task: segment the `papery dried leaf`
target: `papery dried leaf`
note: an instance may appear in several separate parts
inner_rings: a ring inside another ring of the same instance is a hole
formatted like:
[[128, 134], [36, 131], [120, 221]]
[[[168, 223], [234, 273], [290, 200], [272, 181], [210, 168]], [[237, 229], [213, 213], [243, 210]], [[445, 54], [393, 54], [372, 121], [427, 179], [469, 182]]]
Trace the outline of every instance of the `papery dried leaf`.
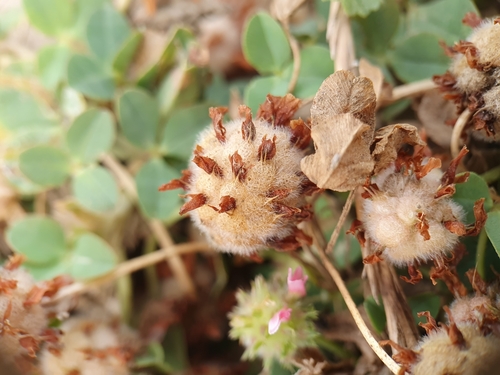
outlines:
[[365, 58], [361, 58], [359, 62], [359, 76], [368, 78], [372, 82], [374, 90], [377, 100], [377, 104], [380, 103], [382, 91], [384, 80], [384, 76], [382, 70], [377, 66], [372, 64], [367, 60]]
[[329, 122], [331, 127], [332, 132], [338, 133], [332, 120], [333, 116], [347, 113], [351, 113], [357, 119], [368, 125], [372, 128], [372, 137], [375, 123], [376, 95], [374, 91], [372, 82], [368, 78], [354, 76], [350, 71], [338, 71], [326, 79], [322, 84], [314, 98], [311, 109], [312, 129], [318, 123]]
[[385, 169], [393, 162], [397, 159], [399, 150], [406, 144], [413, 146], [419, 145], [421, 146], [425, 146], [425, 142], [421, 140], [416, 127], [408, 124], [397, 124], [386, 126], [376, 131], [372, 147], [373, 149], [372, 153], [375, 163], [374, 175]]
[[369, 147], [374, 130], [368, 125], [355, 118], [352, 114], [347, 113], [332, 117], [331, 122], [315, 123], [312, 128], [311, 134], [315, 143], [316, 153], [305, 157], [301, 162], [301, 169], [308, 178], [320, 188], [329, 189], [337, 191], [349, 191], [364, 183], [373, 170], [374, 166]]
[[301, 243], [297, 240], [295, 235], [291, 235], [284, 238], [278, 239], [271, 239], [266, 242], [268, 246], [280, 251], [284, 251], [288, 252], [293, 251], [301, 247]]
[[283, 97], [275, 96], [268, 94], [264, 103], [259, 108], [257, 115], [258, 118], [261, 118], [274, 125], [283, 127], [288, 126], [290, 121], [299, 107], [301, 100], [296, 98], [292, 94], [288, 94]]
[[301, 167], [306, 176], [319, 187], [340, 191], [348, 191], [364, 183], [373, 170], [374, 162], [370, 153], [370, 146], [372, 142], [374, 133], [376, 98], [372, 83], [368, 78], [356, 77], [351, 73], [346, 71], [338, 71], [324, 81], [314, 99], [311, 111], [311, 135], [315, 143], [316, 153], [305, 157], [301, 163]]

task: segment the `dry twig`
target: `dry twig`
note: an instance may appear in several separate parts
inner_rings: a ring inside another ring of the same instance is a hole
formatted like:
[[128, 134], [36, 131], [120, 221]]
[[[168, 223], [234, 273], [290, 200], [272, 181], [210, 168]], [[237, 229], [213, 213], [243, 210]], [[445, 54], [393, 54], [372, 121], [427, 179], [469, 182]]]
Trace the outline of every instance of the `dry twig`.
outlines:
[[[137, 202], [138, 197], [135, 183], [132, 177], [129, 173], [116, 159], [111, 156], [106, 154], [101, 157], [101, 161], [114, 173], [120, 184], [125, 191], [134, 202]], [[196, 294], [195, 288], [192, 280], [182, 260], [179, 255], [174, 255], [168, 258], [169, 265], [174, 275], [185, 292], [194, 297]], [[170, 235], [162, 222], [156, 219], [150, 219], [147, 223], [154, 236], [162, 248], [168, 248], [173, 247], [174, 243]]]
[[65, 298], [81, 294], [92, 288], [114, 281], [119, 278], [167, 259], [168, 260], [183, 254], [195, 252], [206, 252], [210, 251], [209, 245], [203, 242], [191, 242], [189, 243], [172, 246], [155, 251], [155, 252], [143, 255], [121, 263], [113, 270], [105, 275], [85, 282], [80, 282], [74, 283], [62, 288], [49, 300], [44, 304], [52, 304]]

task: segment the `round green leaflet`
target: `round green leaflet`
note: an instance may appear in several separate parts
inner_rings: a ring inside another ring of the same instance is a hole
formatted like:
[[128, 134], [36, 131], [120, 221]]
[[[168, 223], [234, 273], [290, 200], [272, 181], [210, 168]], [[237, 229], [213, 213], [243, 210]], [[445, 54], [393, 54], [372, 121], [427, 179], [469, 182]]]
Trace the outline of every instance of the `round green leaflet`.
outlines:
[[112, 270], [117, 263], [117, 258], [113, 250], [103, 239], [92, 233], [83, 233], [76, 241], [73, 250], [72, 256], [70, 260], [69, 271], [71, 276], [77, 280], [81, 280], [93, 278], [104, 275]]
[[50, 146], [37, 146], [23, 152], [20, 156], [20, 168], [24, 175], [37, 184], [46, 187], [58, 186], [64, 183], [67, 178], [69, 177], [71, 165], [69, 156], [62, 150], [58, 148]]
[[67, 144], [72, 156], [76, 157], [85, 163], [90, 163], [96, 161], [101, 154], [109, 150], [113, 144], [115, 137], [115, 131], [113, 118], [111, 114], [108, 110], [96, 109], [90, 109], [80, 115], [75, 120], [68, 131], [66, 138]]
[[246, 59], [262, 74], [278, 74], [282, 70], [284, 66], [291, 58], [291, 50], [285, 34], [279, 23], [272, 18], [269, 14], [262, 12], [252, 17], [246, 26], [243, 37], [243, 51]]
[[83, 207], [91, 211], [104, 212], [112, 210], [116, 205], [118, 198], [118, 188], [115, 179], [107, 169], [99, 166], [90, 166], [75, 176], [72, 182], [72, 187], [75, 198]]
[[27, 259], [27, 263], [34, 264], [48, 264], [56, 261], [64, 255], [66, 247], [63, 229], [57, 222], [49, 218], [41, 216], [29, 216], [16, 222], [8, 228], [6, 235], [7, 242], [15, 251], [25, 255]]

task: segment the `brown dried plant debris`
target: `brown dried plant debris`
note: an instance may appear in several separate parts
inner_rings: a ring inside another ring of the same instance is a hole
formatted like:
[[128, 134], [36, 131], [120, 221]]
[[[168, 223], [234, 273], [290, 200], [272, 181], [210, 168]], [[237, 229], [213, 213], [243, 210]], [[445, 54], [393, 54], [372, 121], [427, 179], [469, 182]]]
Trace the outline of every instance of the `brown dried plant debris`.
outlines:
[[311, 135], [315, 145], [316, 153], [305, 157], [301, 163], [302, 170], [318, 187], [340, 191], [347, 191], [363, 184], [367, 177], [373, 172], [374, 162], [370, 152], [370, 146], [373, 140], [375, 121], [376, 98], [371, 81], [361, 77], [355, 77], [352, 73], [345, 71], [339, 71], [329, 77], [324, 81], [314, 99], [311, 111]]
[[[362, 225], [357, 225], [357, 230], [364, 233], [362, 238], [369, 241], [375, 251], [366, 261], [372, 262], [377, 261], [382, 257], [386, 258], [396, 265], [415, 267], [420, 263], [432, 260], [440, 264], [444, 261], [446, 254], [452, 251], [458, 242], [459, 236], [468, 235], [477, 235], [484, 225], [486, 216], [483, 207], [483, 200], [476, 201], [475, 210], [476, 222], [467, 228], [463, 223], [463, 208], [450, 199], [455, 191], [455, 174], [458, 163], [468, 150], [464, 149], [450, 165], [447, 171], [440, 177], [437, 169], [440, 165], [439, 159], [429, 158], [424, 165], [424, 148], [417, 146], [412, 156], [400, 153], [394, 163], [365, 184]], [[448, 270], [438, 267], [436, 273], [450, 281]], [[415, 270], [410, 269], [410, 282], [416, 282], [420, 277]]]
[[[474, 296], [466, 296], [457, 298], [448, 309], [445, 305], [444, 309], [448, 318], [448, 325], [442, 324], [438, 325], [428, 311], [417, 314], [427, 318], [427, 323], [421, 324], [428, 334], [412, 349], [403, 348], [392, 342], [386, 341], [380, 343], [390, 345], [400, 352], [392, 357], [402, 365], [402, 375], [406, 371], [413, 375], [419, 375], [434, 374], [439, 375], [458, 374], [479, 375], [496, 373], [500, 364], [500, 331], [498, 301], [498, 282], [488, 285], [481, 281], [481, 285], [486, 288], [486, 293], [477, 290]], [[475, 272], [471, 270], [470, 275]]]
[[49, 328], [49, 316], [51, 312], [43, 307], [40, 302], [44, 296], [50, 296], [57, 292], [61, 287], [69, 282], [65, 277], [59, 277], [49, 281], [41, 282], [37, 284], [31, 275], [20, 267], [23, 260], [23, 256], [13, 255], [0, 270], [0, 358], [17, 366], [27, 366], [31, 363], [30, 358], [35, 358], [42, 343], [46, 343], [48, 348], [52, 349], [57, 346], [58, 332]]
[[466, 41], [460, 41], [453, 46], [445, 48], [453, 58], [451, 65], [448, 71], [442, 75], [433, 77], [436, 83], [445, 94], [445, 98], [454, 101], [460, 114], [466, 108], [473, 112], [472, 123], [477, 134], [482, 134], [482, 137], [491, 141], [499, 139], [500, 119], [500, 105], [498, 104], [500, 58], [498, 51], [500, 47], [500, 25], [493, 18], [479, 22], [480, 18], [474, 14], [468, 14], [464, 19], [465, 23], [475, 28]]
[[207, 236], [212, 245], [217, 249], [248, 256], [263, 248], [270, 247], [286, 251], [296, 250], [304, 243], [311, 243], [312, 239], [297, 228], [297, 224], [312, 217], [312, 212], [304, 197], [320, 190], [300, 171], [300, 162], [311, 139], [308, 123], [293, 117], [301, 102], [289, 94], [283, 97], [268, 95], [265, 103], [261, 105], [257, 116], [253, 119], [249, 107], [239, 106], [240, 119], [224, 123], [225, 108], [211, 108], [209, 112], [213, 122], [213, 128], [203, 131], [193, 152], [193, 158], [188, 171], [184, 171], [182, 177], [161, 186], [160, 190], [185, 188], [187, 201], [180, 210], [181, 215], [189, 212], [194, 222]]
[[407, 124], [398, 124], [384, 127], [374, 132], [375, 120], [376, 98], [372, 83], [368, 78], [356, 77], [351, 73], [346, 71], [338, 71], [324, 81], [314, 99], [311, 111], [311, 135], [315, 145], [316, 153], [305, 157], [301, 163], [302, 170], [318, 187], [339, 191], [348, 191], [364, 184], [369, 177], [385, 169], [397, 159], [399, 151], [405, 145], [424, 147], [425, 143], [421, 140], [415, 127]]

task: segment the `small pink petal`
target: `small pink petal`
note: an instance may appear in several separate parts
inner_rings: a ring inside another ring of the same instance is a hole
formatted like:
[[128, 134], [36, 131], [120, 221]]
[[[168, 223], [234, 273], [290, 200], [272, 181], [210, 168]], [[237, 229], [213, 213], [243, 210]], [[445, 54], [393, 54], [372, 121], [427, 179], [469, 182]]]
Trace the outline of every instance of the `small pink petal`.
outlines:
[[289, 268], [287, 281], [288, 289], [289, 293], [296, 294], [302, 297], [306, 295], [306, 291], [305, 284], [309, 276], [304, 275], [303, 271], [301, 267], [297, 267], [293, 273], [291, 268]]
[[270, 320], [268, 324], [268, 332], [270, 335], [275, 334], [278, 330], [282, 322], [285, 322], [289, 320], [291, 316], [292, 309], [290, 308], [283, 308], [275, 314], [274, 315]]

